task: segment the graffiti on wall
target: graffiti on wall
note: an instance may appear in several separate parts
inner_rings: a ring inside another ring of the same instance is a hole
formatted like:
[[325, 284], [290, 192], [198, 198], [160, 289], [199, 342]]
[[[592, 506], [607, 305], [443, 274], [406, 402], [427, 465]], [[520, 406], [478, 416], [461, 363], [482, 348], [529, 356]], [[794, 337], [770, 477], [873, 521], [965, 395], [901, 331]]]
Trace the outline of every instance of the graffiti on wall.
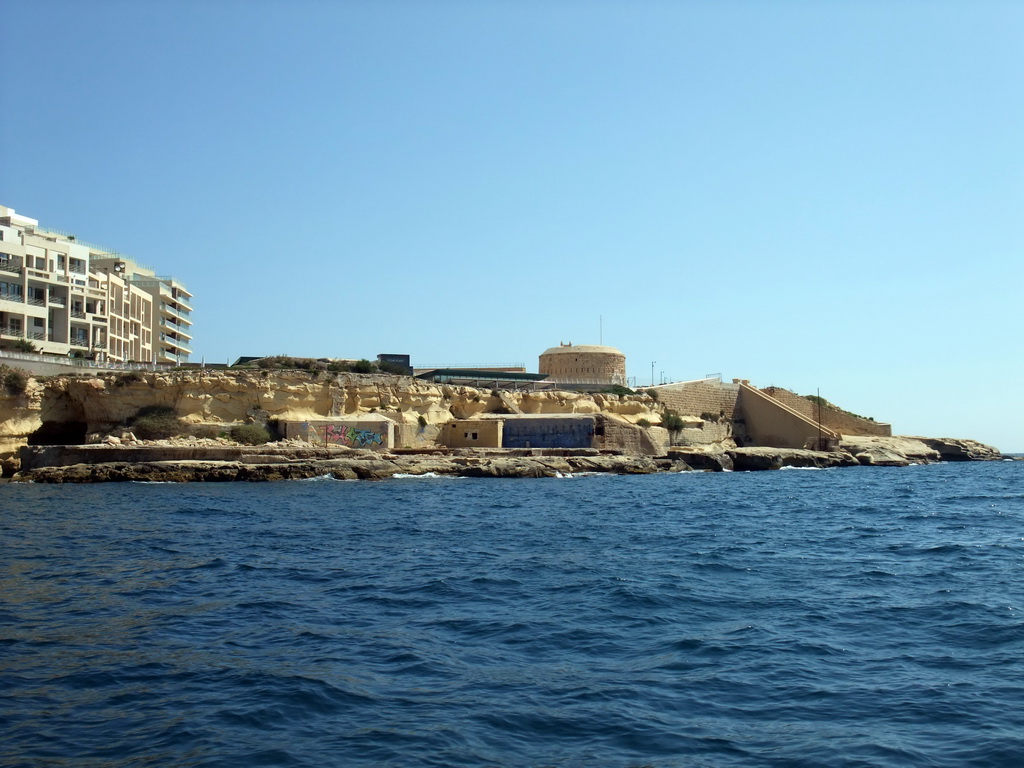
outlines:
[[379, 431], [340, 424], [330, 424], [315, 426], [305, 422], [302, 426], [306, 433], [306, 441], [343, 445], [358, 448], [366, 448], [385, 445], [386, 436], [383, 432]]

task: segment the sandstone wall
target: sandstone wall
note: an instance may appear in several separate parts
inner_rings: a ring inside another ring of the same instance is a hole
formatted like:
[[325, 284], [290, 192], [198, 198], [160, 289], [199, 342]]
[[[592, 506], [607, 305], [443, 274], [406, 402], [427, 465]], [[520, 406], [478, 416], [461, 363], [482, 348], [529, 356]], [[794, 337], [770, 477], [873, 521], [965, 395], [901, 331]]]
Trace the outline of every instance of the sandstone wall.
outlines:
[[699, 428], [686, 428], [671, 434], [671, 446], [689, 446], [704, 445], [723, 442], [733, 436], [730, 422], [718, 423], [707, 421]]
[[717, 415], [724, 413], [723, 421], [730, 422], [734, 419], [739, 389], [738, 384], [727, 384], [714, 380], [660, 386], [651, 388], [656, 391], [659, 402], [683, 415], [700, 416], [705, 413]]
[[394, 449], [395, 423], [386, 418], [371, 419], [364, 417], [359, 419], [345, 420], [324, 420], [288, 421], [282, 422], [281, 427], [285, 437], [289, 439], [299, 439], [315, 445], [340, 445], [352, 448], [361, 448], [382, 451]]
[[539, 373], [548, 374], [550, 382], [598, 382], [623, 385], [626, 379], [625, 356], [619, 352], [603, 351], [587, 351], [586, 347], [565, 347], [539, 355]]
[[777, 400], [755, 388], [741, 383], [740, 388], [739, 409], [742, 413], [745, 424], [746, 434], [752, 439], [753, 445], [779, 448], [802, 449], [815, 445], [821, 451], [820, 441], [831, 441], [838, 444], [839, 435], [825, 428], [821, 428], [816, 421], [794, 410]]
[[[853, 415], [829, 405], [823, 405], [820, 410], [820, 417], [822, 425], [843, 435], [862, 436], [891, 436], [892, 430], [890, 424], [876, 422]], [[779, 387], [768, 387], [761, 390], [791, 408], [816, 421], [820, 418], [818, 405], [804, 397]]]
[[475, 419], [473, 420], [455, 420], [448, 422], [441, 427], [439, 442], [446, 446], [455, 448], [472, 447], [487, 447], [498, 448], [502, 446], [503, 423], [502, 419]]

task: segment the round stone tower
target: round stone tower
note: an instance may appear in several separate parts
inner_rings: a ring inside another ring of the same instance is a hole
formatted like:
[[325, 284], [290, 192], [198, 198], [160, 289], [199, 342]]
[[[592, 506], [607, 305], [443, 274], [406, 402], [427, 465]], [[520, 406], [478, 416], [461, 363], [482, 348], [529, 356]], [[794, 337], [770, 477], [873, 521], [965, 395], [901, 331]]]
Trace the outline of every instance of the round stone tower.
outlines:
[[572, 383], [616, 384], [625, 386], [626, 380], [625, 355], [617, 349], [609, 346], [593, 345], [574, 345], [570, 342], [547, 350], [539, 356], [539, 373], [548, 374], [548, 381]]

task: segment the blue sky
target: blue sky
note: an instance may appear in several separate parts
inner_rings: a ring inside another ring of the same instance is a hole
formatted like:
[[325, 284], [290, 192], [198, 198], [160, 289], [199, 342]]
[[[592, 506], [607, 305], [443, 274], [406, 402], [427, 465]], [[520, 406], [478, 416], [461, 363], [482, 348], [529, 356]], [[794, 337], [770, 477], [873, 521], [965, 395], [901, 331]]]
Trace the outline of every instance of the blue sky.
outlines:
[[1021, 329], [1024, 178], [1024, 4], [1017, 2], [317, 2], [303, 1], [66, 2], [7, 0], [0, 29], [0, 69], [5, 75], [5, 115], [0, 124], [0, 204], [177, 276], [195, 293], [195, 360], [223, 361], [250, 354], [356, 357], [409, 352], [415, 364], [524, 364], [535, 371], [539, 352], [562, 341], [617, 345], [638, 382], [689, 379], [715, 373], [822, 395], [849, 410], [893, 423], [896, 433], [978, 438], [1008, 451], [1024, 451], [1024, 360]]

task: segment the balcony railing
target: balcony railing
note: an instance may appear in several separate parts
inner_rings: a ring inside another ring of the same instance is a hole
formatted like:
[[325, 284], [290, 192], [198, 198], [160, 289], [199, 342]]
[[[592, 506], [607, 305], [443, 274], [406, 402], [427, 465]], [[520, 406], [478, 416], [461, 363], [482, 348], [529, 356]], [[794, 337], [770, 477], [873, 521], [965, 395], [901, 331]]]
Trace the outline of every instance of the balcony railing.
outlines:
[[173, 315], [191, 324], [190, 317], [190, 312], [179, 310], [161, 301], [160, 309], [165, 312]]
[[21, 267], [18, 265], [11, 264], [7, 262], [0, 262], [0, 271], [11, 273], [17, 275], [21, 275]]
[[41, 307], [45, 306], [45, 300], [38, 298], [31, 298], [31, 297], [26, 300], [26, 303], [33, 306], [37, 306]]
[[0, 294], [0, 300], [18, 303], [24, 303], [24, 299], [22, 295]]
[[[170, 339], [161, 339], [161, 342], [167, 346], [169, 351], [167, 353], [171, 355], [178, 354], [190, 354], [193, 350], [184, 343], [178, 340]], [[179, 350], [176, 352], [173, 350]]]
[[190, 327], [173, 321], [166, 318], [161, 318], [161, 326], [165, 328], [170, 332], [182, 334], [191, 338]]
[[71, 310], [70, 314], [72, 318], [85, 319], [86, 317], [86, 313], [79, 310]]
[[71, 347], [75, 347], [87, 349], [89, 348], [89, 343], [87, 339], [73, 339], [69, 342]]

